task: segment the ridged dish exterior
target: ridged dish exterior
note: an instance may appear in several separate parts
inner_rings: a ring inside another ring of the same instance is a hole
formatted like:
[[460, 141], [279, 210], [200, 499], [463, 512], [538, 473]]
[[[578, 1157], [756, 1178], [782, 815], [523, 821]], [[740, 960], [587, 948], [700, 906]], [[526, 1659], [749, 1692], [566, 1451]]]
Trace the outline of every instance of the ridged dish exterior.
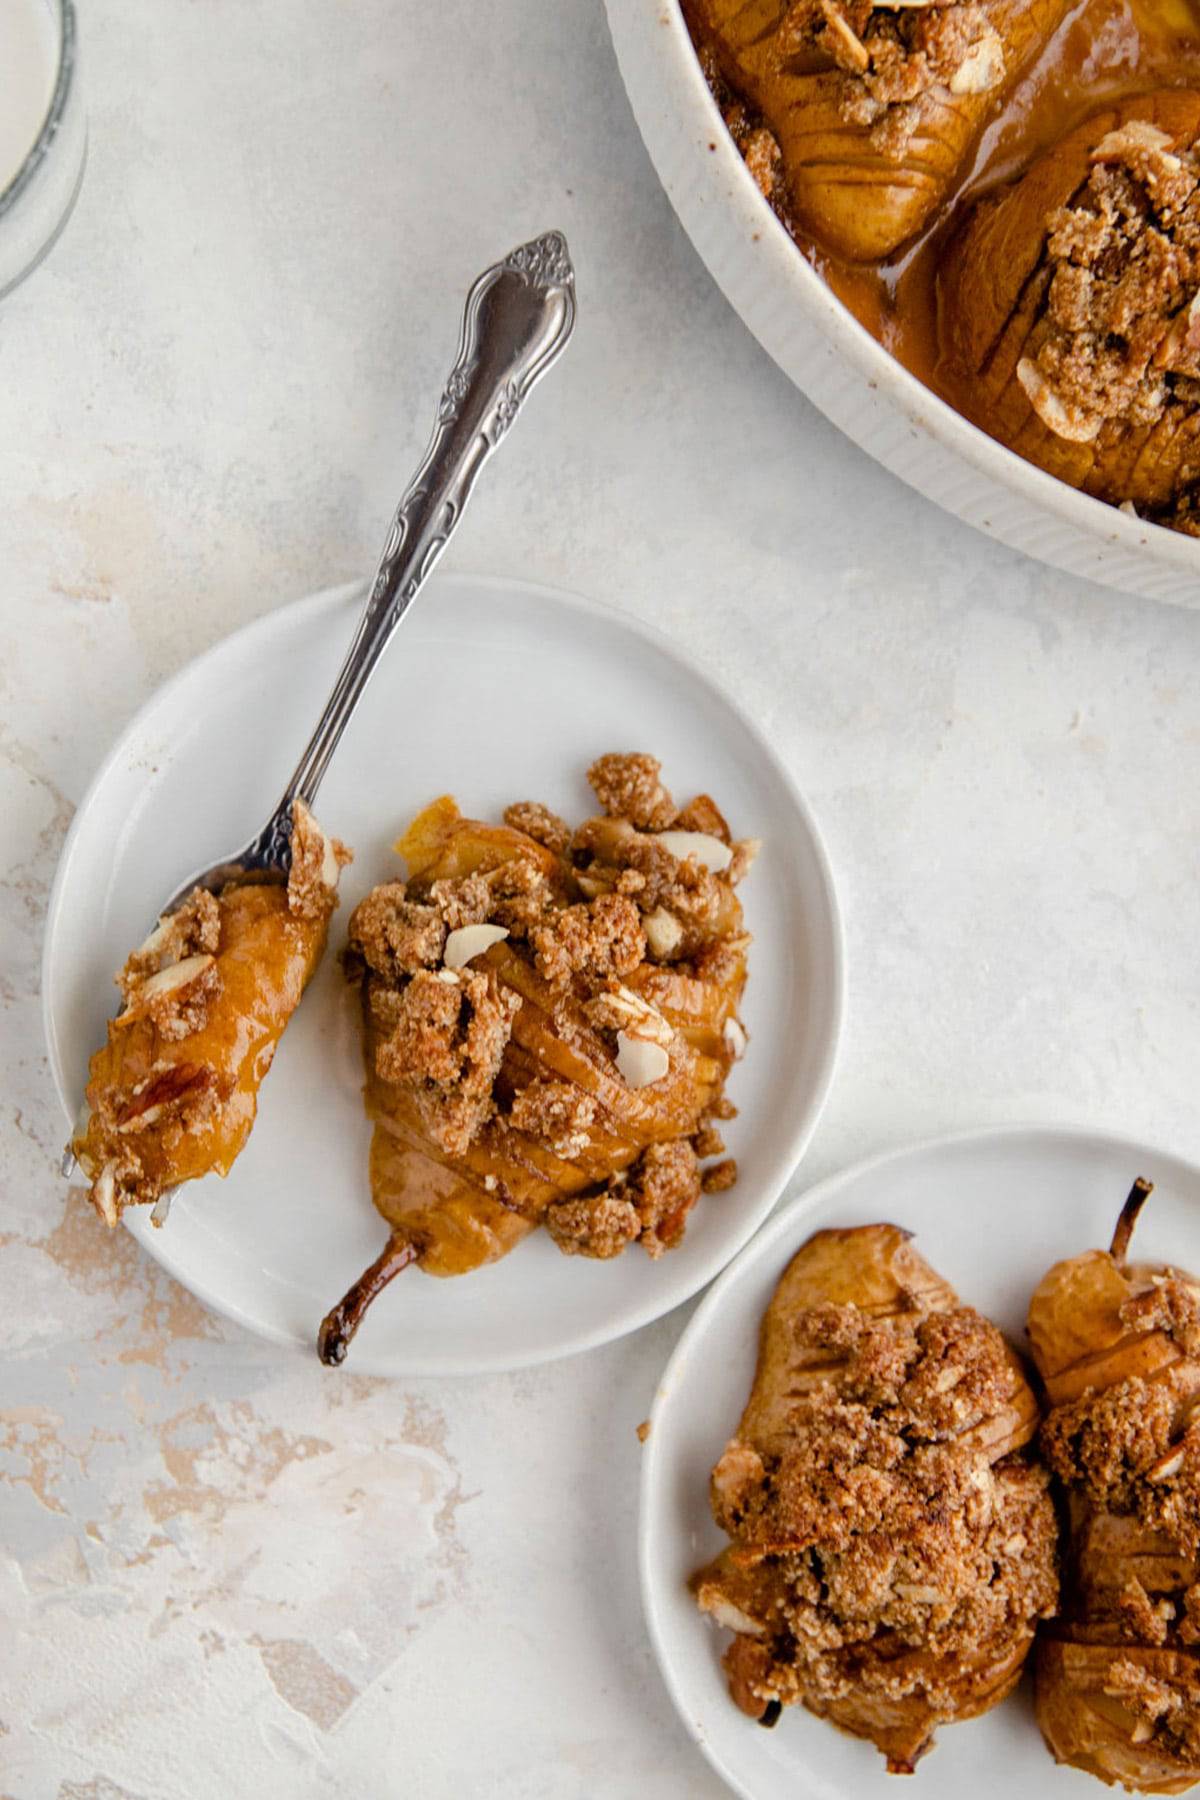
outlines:
[[1066, 571], [1149, 598], [1200, 608], [1200, 542], [1130, 517], [1057, 481], [991, 440], [903, 369], [847, 311], [803, 258], [760, 194], [725, 130], [700, 69], [676, 0], [606, 0], [610, 29], [630, 103], [657, 173], [683, 225], [719, 287], [778, 366], [852, 441], [922, 494], [995, 539]]

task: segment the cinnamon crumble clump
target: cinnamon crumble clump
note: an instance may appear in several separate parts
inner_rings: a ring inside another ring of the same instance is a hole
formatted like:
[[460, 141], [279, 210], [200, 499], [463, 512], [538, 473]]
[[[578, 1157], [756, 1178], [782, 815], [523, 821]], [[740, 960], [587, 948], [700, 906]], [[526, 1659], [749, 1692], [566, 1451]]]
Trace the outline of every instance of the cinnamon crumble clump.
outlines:
[[629, 1244], [637, 1240], [641, 1227], [636, 1209], [628, 1200], [605, 1191], [597, 1194], [552, 1203], [546, 1211], [546, 1226], [553, 1241], [564, 1254], [607, 1260], [620, 1255]]
[[520, 1001], [514, 992], [500, 986], [492, 974], [463, 969], [452, 983], [440, 980], [438, 974], [421, 969], [399, 990], [378, 987], [370, 996], [379, 1036], [375, 1052], [375, 1067], [381, 1078], [411, 1090], [421, 1119], [432, 1140], [449, 1155], [463, 1155], [494, 1110], [493, 1085]]
[[570, 842], [570, 827], [562, 818], [540, 802], [527, 801], [512, 804], [505, 808], [503, 815], [505, 824], [529, 837], [558, 855], [565, 855]]
[[340, 871], [353, 860], [351, 852], [340, 840], [326, 837], [303, 801], [296, 800], [292, 809], [291, 860], [287, 890], [289, 911], [297, 918], [313, 920], [327, 918], [334, 908]]
[[639, 1241], [650, 1256], [656, 1259], [683, 1239], [688, 1214], [701, 1196], [701, 1179], [696, 1153], [687, 1138], [649, 1145], [630, 1177], [628, 1195], [636, 1210], [640, 1228]]
[[350, 921], [346, 956], [360, 961], [367, 968], [393, 981], [440, 963], [448, 929], [436, 907], [409, 901], [405, 882], [395, 880], [376, 887], [357, 906]]
[[1016, 372], [1034, 411], [1051, 432], [1069, 441], [1106, 443], [1129, 425], [1154, 426], [1172, 410], [1192, 412], [1200, 401], [1200, 165], [1195, 146], [1179, 144], [1149, 121], [1133, 120], [1110, 132], [1094, 149], [1088, 180], [1070, 203], [1047, 218], [1045, 323]]
[[116, 980], [126, 1000], [130, 1002], [136, 990], [152, 975], [195, 954], [214, 955], [218, 949], [220, 933], [220, 913], [217, 898], [207, 890], [198, 888], [173, 913], [165, 916], [141, 946], [129, 955]]
[[1146, 1525], [1167, 1535], [1189, 1555], [1200, 1553], [1200, 1437], [1190, 1432], [1177, 1439], [1174, 1433], [1182, 1395], [1175, 1381], [1132, 1377], [1052, 1409], [1042, 1425], [1040, 1444], [1046, 1463], [1064, 1484], [1078, 1488], [1096, 1508], [1136, 1516]]
[[597, 1104], [594, 1098], [571, 1083], [535, 1078], [515, 1094], [509, 1114], [510, 1123], [515, 1128], [545, 1142], [557, 1156], [568, 1158], [579, 1155], [589, 1142], [589, 1131], [596, 1118]]
[[650, 830], [668, 829], [675, 816], [675, 808], [670, 794], [660, 780], [661, 765], [657, 759], [645, 754], [606, 754], [592, 764], [587, 773], [587, 778], [603, 810], [609, 817], [620, 818], [639, 828]]
[[591, 901], [554, 910], [529, 931], [537, 971], [553, 984], [565, 984], [578, 974], [603, 979], [611, 975], [628, 975], [639, 966], [645, 955], [646, 941], [637, 906], [625, 896], [609, 893]]

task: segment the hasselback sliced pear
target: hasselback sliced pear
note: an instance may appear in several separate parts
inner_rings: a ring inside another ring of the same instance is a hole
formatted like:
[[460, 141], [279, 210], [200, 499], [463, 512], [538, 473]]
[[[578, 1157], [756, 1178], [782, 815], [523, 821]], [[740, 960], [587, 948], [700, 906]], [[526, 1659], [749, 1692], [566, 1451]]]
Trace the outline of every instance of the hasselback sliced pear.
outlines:
[[783, 1706], [796, 1703], [879, 1746], [893, 1772], [909, 1772], [933, 1744], [936, 1727], [975, 1716], [998, 1703], [1018, 1680], [1038, 1619], [1050, 1613], [1056, 1600], [1056, 1526], [1045, 1474], [1024, 1452], [1038, 1430], [1039, 1408], [1017, 1355], [991, 1323], [963, 1304], [895, 1224], [816, 1232], [788, 1264], [763, 1319], [755, 1380], [738, 1428], [712, 1473], [713, 1517], [732, 1539], [727, 1550], [692, 1580], [699, 1607], [736, 1634], [723, 1659], [733, 1699], [751, 1717], [773, 1725]]
[[[366, 1309], [398, 1272], [413, 1264], [435, 1277], [461, 1275], [503, 1257], [540, 1224], [567, 1253], [609, 1257], [636, 1240], [653, 1256], [677, 1243], [701, 1188], [729, 1185], [735, 1165], [700, 1170], [698, 1159], [722, 1148], [709, 1115], [720, 1116], [724, 1081], [746, 1041], [738, 1016], [749, 941], [732, 881], [740, 871], [729, 845], [694, 829], [697, 822], [728, 831], [711, 801], [693, 801], [676, 833], [664, 829], [676, 815], [666, 795], [661, 830], [640, 830], [628, 821], [602, 817], [546, 843], [517, 828], [465, 818], [447, 796], [423, 810], [397, 845], [407, 864], [407, 879], [374, 890], [352, 916], [345, 965], [361, 994], [372, 1200], [390, 1229], [384, 1249], [322, 1324], [318, 1349], [326, 1362], [339, 1362]], [[697, 844], [716, 848], [717, 875], [687, 858]]]
[[1076, 488], [1168, 523], [1200, 478], [1200, 262], [1196, 248], [1200, 229], [1200, 93], [1175, 87], [1125, 99], [1085, 118], [1011, 182], [979, 200], [943, 252], [939, 277], [940, 381], [958, 408], [1000, 442]]
[[1051, 1407], [1040, 1435], [1045, 1459], [1066, 1486], [1069, 1544], [1062, 1614], [1040, 1637], [1036, 1668], [1036, 1716], [1055, 1758], [1134, 1791], [1180, 1793], [1200, 1779], [1200, 1425], [1193, 1423], [1200, 1400], [1200, 1281], [1171, 1265], [1130, 1262], [1130, 1238], [1151, 1186], [1139, 1180], [1124, 1204], [1110, 1249], [1086, 1251], [1051, 1268], [1032, 1297], [1028, 1323], [1032, 1349]]
[[758, 113], [779, 147], [779, 175], [787, 210], [804, 233], [851, 262], [886, 259], [927, 224], [948, 197], [983, 126], [1038, 48], [1045, 44], [1067, 12], [1067, 0], [983, 0], [976, 6], [907, 0], [890, 7], [857, 0], [687, 0], [685, 8], [695, 41], [714, 59], [723, 81]]

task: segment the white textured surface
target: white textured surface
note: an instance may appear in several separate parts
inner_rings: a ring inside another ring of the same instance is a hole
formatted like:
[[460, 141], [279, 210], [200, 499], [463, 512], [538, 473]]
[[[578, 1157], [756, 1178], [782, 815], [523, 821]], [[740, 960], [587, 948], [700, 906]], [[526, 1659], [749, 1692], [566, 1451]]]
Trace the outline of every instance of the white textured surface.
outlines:
[[677, 1725], [642, 1634], [632, 1553], [639, 1422], [682, 1317], [572, 1364], [481, 1382], [369, 1384], [263, 1346], [203, 1314], [120, 1237], [103, 1237], [55, 1178], [61, 1124], [42, 1058], [35, 982], [45, 893], [73, 803], [120, 725], [161, 678], [241, 620], [368, 566], [449, 360], [465, 283], [495, 252], [552, 223], [567, 230], [580, 271], [581, 327], [566, 360], [533, 399], [465, 528], [453, 562], [591, 591], [684, 635], [768, 727], [819, 810], [847, 906], [851, 1012], [841, 1072], [807, 1166], [814, 1176], [878, 1147], [975, 1121], [1082, 1116], [1200, 1155], [1196, 844], [1200, 815], [1200, 618], [1059, 577], [958, 525], [867, 461], [787, 386], [711, 285], [659, 189], [630, 118], [597, 0], [415, 7], [412, 2], [93, 0], [83, 16], [92, 112], [92, 157], [77, 213], [46, 266], [0, 310], [0, 540], [4, 1055], [0, 1676], [0, 1792], [20, 1800], [158, 1800], [275, 1795], [715, 1797], [721, 1792]]

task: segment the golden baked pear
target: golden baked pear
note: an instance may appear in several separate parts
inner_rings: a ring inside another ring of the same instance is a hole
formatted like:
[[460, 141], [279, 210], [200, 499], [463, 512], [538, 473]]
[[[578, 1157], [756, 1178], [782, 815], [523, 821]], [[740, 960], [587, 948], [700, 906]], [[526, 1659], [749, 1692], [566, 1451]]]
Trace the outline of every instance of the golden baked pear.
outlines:
[[945, 251], [939, 276], [940, 381], [958, 408], [996, 439], [1074, 487], [1180, 529], [1197, 531], [1195, 483], [1200, 479], [1200, 92], [1179, 88], [1129, 98], [1095, 113], [1072, 129], [1016, 180], [979, 201]]
[[891, 1772], [909, 1772], [933, 1744], [936, 1727], [975, 1716], [997, 1704], [1017, 1682], [1038, 1621], [1056, 1602], [1056, 1525], [1045, 1473], [1024, 1451], [1037, 1432], [1039, 1409], [1018, 1357], [995, 1326], [959, 1300], [894, 1224], [817, 1231], [789, 1262], [762, 1322], [756, 1378], [736, 1433], [712, 1473], [713, 1516], [732, 1542], [691, 1584], [701, 1609], [736, 1636], [723, 1658], [733, 1699], [749, 1716], [773, 1725], [783, 1706], [796, 1703], [879, 1746]]
[[609, 1259], [636, 1242], [653, 1257], [677, 1245], [700, 1193], [733, 1185], [734, 1163], [700, 1164], [724, 1149], [715, 1122], [728, 1114], [723, 1082], [747, 1042], [738, 1017], [749, 941], [735, 889], [755, 846], [734, 844], [716, 804], [702, 796], [680, 810], [660, 782], [656, 760], [635, 754], [602, 757], [588, 773], [605, 812], [575, 829], [533, 802], [508, 808], [502, 826], [465, 818], [448, 796], [419, 813], [397, 845], [407, 864], [407, 880], [381, 883], [352, 916], [344, 964], [361, 997], [372, 1200], [390, 1229], [380, 1254], [323, 1321], [317, 1346], [325, 1362], [340, 1363], [366, 1309], [395, 1275], [413, 1263], [434, 1277], [461, 1275], [501, 1258], [541, 1224], [564, 1253]]
[[805, 234], [852, 263], [885, 259], [923, 228], [948, 197], [983, 126], [1038, 48], [1044, 45], [1067, 12], [1069, 0], [899, 0], [889, 7], [866, 0], [686, 0], [685, 9], [694, 39], [724, 81], [763, 121], [747, 160], [768, 195], [778, 180], [790, 215]]
[[1151, 1186], [1138, 1180], [1122, 1210], [1110, 1250], [1090, 1250], [1051, 1268], [1029, 1304], [1029, 1336], [1051, 1407], [1041, 1432], [1042, 1455], [1066, 1488], [1069, 1541], [1062, 1616], [1041, 1633], [1036, 1664], [1036, 1708], [1042, 1735], [1058, 1760], [1140, 1793], [1179, 1793], [1200, 1779], [1200, 1430], [1192, 1424], [1200, 1398], [1200, 1281], [1171, 1266], [1129, 1262], [1129, 1239]]

